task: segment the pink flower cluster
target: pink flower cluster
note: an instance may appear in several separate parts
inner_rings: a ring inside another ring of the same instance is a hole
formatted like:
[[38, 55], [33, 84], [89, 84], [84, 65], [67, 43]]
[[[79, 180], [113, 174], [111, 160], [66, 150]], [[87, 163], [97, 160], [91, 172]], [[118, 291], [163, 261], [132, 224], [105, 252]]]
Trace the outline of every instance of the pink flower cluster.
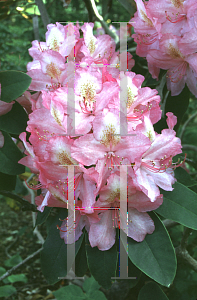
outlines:
[[[99, 250], [109, 250], [115, 242], [116, 226], [128, 232], [128, 236], [139, 242], [154, 231], [154, 223], [147, 213], [159, 207], [163, 200], [159, 187], [168, 191], [173, 191], [172, 185], [175, 181], [173, 169], [172, 157], [181, 152], [180, 139], [176, 137], [173, 128], [176, 123], [176, 118], [172, 113], [168, 113], [168, 123], [169, 129], [164, 129], [160, 135], [155, 132], [153, 126], [161, 117], [160, 98], [156, 90], [141, 86], [145, 78], [130, 71], [124, 72], [118, 69], [119, 59], [119, 52], [115, 52], [115, 44], [109, 35], [101, 35], [96, 38], [93, 34], [93, 23], [85, 23], [81, 28], [83, 35], [81, 39], [78, 27], [71, 25], [63, 26], [58, 23], [48, 25], [48, 30], [46, 34], [46, 43], [34, 41], [29, 51], [34, 60], [28, 64], [28, 73], [32, 78], [30, 89], [37, 91], [37, 100], [31, 98], [33, 111], [29, 116], [27, 131], [30, 132], [29, 142], [26, 141], [26, 133], [22, 133], [20, 137], [26, 148], [26, 156], [19, 161], [30, 168], [37, 176], [39, 184], [33, 188], [42, 188], [42, 194], [36, 197], [37, 208], [42, 212], [45, 206], [58, 207], [68, 207], [74, 211], [74, 203], [68, 199], [69, 184], [68, 179], [68, 165], [74, 165], [75, 194], [75, 207], [76, 227], [68, 216], [68, 229], [66, 226], [67, 220], [64, 220], [60, 228], [60, 234], [67, 244], [75, 241], [66, 233], [75, 231], [75, 240], [79, 239], [84, 225], [89, 234], [89, 240], [92, 247], [98, 246]], [[120, 177], [121, 165], [128, 165], [127, 183], [128, 219], [120, 220]], [[121, 136], [120, 111], [125, 104], [126, 111], [125, 119], [127, 126], [127, 134]], [[69, 108], [69, 98], [74, 90], [72, 101], [74, 113]], [[134, 65], [133, 59], [128, 55], [128, 70]], [[74, 128], [74, 133], [70, 134]]]
[[135, 0], [137, 7], [137, 11], [134, 16], [130, 21], [134, 28], [135, 32], [132, 36], [137, 44], [136, 54], [147, 59], [149, 71], [152, 75], [152, 77], [158, 79], [160, 69], [168, 70], [167, 73], [167, 87], [171, 92], [172, 96], [179, 95], [186, 83], [191, 92], [197, 97], [197, 14], [197, 0], [151, 0], [144, 2], [141, 0]]

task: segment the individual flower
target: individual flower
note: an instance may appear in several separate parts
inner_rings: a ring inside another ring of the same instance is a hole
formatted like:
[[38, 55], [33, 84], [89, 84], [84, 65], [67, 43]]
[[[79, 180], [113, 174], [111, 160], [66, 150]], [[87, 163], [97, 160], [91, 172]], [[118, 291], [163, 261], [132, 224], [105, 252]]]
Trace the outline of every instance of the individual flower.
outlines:
[[[156, 67], [168, 70], [167, 73], [167, 86], [173, 96], [177, 95], [181, 92], [184, 87], [186, 82], [193, 95], [197, 95], [197, 55], [196, 53], [185, 56], [179, 49], [179, 45], [181, 38], [177, 36], [170, 34], [166, 34], [161, 38], [160, 43], [160, 50], [150, 50], [147, 57], [148, 64], [156, 66]], [[158, 77], [158, 75], [154, 73], [154, 70], [150, 68], [150, 71], [154, 79]], [[183, 42], [182, 45], [183, 48]]]

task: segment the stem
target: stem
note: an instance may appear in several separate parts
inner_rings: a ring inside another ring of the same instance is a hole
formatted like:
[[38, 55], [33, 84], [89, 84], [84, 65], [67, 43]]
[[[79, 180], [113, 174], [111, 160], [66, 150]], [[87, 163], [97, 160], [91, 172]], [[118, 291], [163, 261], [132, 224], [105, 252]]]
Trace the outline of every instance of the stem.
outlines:
[[37, 251], [30, 255], [25, 259], [21, 262], [9, 270], [4, 274], [0, 277], [0, 281], [1, 281], [7, 277], [14, 271], [22, 265], [24, 264], [32, 258], [36, 256], [37, 254], [41, 252], [42, 248], [38, 249]]
[[89, 0], [83, 0], [85, 4], [86, 8], [88, 12], [88, 16], [89, 22], [93, 22], [93, 12], [91, 4]]
[[42, 21], [44, 25], [45, 29], [47, 29], [47, 26], [50, 22], [50, 20], [45, 6], [42, 0], [35, 0], [36, 4], [37, 5], [41, 15]]
[[187, 264], [196, 272], [197, 272], [197, 261], [190, 255], [186, 249], [182, 250], [180, 246], [176, 248], [176, 252], [177, 256], [178, 256]]
[[96, 20], [100, 22], [106, 33], [107, 34], [111, 36], [115, 41], [117, 43], [119, 39], [120, 38], [116, 35], [118, 34], [116, 34], [109, 29], [106, 23], [103, 19], [103, 17], [99, 14], [96, 6], [94, 0], [90, 0], [92, 7], [92, 9], [96, 18]]
[[32, 19], [33, 23], [34, 37], [34, 39], [40, 41], [39, 36], [39, 27], [38, 16], [36, 15], [34, 15]]
[[180, 245], [180, 246], [182, 249], [182, 250], [186, 249], [187, 243], [188, 237], [189, 239], [190, 234], [192, 231], [192, 229], [190, 228], [185, 228], [183, 234], [182, 239]]
[[186, 249], [188, 239], [192, 231], [192, 229], [190, 228], [185, 228], [183, 234], [181, 242], [179, 246], [175, 249], [176, 251], [177, 256], [179, 257], [187, 264], [196, 272], [197, 272], [197, 261], [190, 255]]

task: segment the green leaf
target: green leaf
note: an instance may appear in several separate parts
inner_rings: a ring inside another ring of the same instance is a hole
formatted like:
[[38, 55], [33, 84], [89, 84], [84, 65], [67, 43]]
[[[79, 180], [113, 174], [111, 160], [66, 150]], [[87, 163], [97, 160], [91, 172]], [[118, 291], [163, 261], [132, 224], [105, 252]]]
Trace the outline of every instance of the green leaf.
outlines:
[[4, 145], [1, 149], [0, 147], [0, 172], [5, 173], [11, 175], [15, 175], [20, 174], [25, 172], [25, 168], [23, 165], [19, 164], [18, 163], [18, 162], [23, 156], [21, 152], [14, 142], [13, 141], [8, 133], [2, 131], [2, 132], [4, 136]]
[[37, 214], [36, 222], [36, 226], [43, 224], [47, 219], [50, 214], [50, 213], [52, 209], [52, 207], [47, 207], [47, 205], [44, 209], [44, 211], [42, 212], [39, 211]]
[[143, 287], [140, 291], [138, 296], [138, 300], [168, 300], [168, 298], [159, 286], [159, 285], [153, 282], [149, 282], [151, 283], [148, 283], [144, 286]]
[[11, 191], [15, 189], [16, 181], [16, 177], [15, 175], [11, 175], [5, 174], [0, 172], [0, 190], [2, 190]]
[[131, 17], [133, 16], [136, 11], [136, 5], [134, 1], [135, 0], [118, 0], [119, 4], [120, 2], [124, 8], [130, 13]]
[[81, 288], [75, 285], [68, 285], [70, 286], [66, 286], [62, 288], [61, 288], [54, 292], [53, 293], [57, 300], [83, 300], [87, 299], [83, 292]]
[[28, 194], [29, 193], [27, 189], [24, 185], [20, 178], [17, 176], [16, 180], [16, 184], [14, 192], [17, 194], [21, 195], [25, 195], [24, 196]]
[[20, 282], [24, 282], [27, 283], [28, 281], [28, 280], [25, 274], [18, 274], [16, 275], [11, 275], [6, 279], [8, 279], [10, 283]]
[[83, 277], [86, 272], [88, 268], [86, 255], [85, 244], [85, 237], [82, 242], [81, 246], [76, 256], [75, 261], [75, 273], [77, 277]]
[[57, 229], [56, 225], [60, 226], [62, 222], [58, 218], [63, 219], [67, 217], [67, 210], [63, 209], [61, 209], [56, 216], [48, 218], [48, 222], [49, 224], [48, 229], [48, 233], [47, 237], [43, 246], [43, 249], [41, 253], [41, 268], [44, 275], [46, 279], [49, 284], [53, 284], [59, 281], [58, 277], [65, 277], [67, 273], [67, 247], [64, 242], [64, 240], [60, 238], [60, 234], [58, 229]]
[[128, 237], [128, 254], [131, 261], [143, 272], [148, 276], [153, 279], [157, 282], [165, 286], [169, 286], [172, 282], [175, 276], [176, 272], [176, 258], [174, 249], [169, 235], [165, 227], [159, 218], [154, 212], [149, 212], [150, 216], [154, 222], [155, 226], [155, 231], [151, 234], [147, 234], [145, 238], [142, 242], [137, 242], [132, 239]]
[[0, 267], [0, 277], [4, 274], [6, 273], [6, 269], [2, 267]]
[[91, 294], [91, 296], [87, 297], [87, 300], [107, 300], [107, 299], [104, 294], [100, 291], [96, 290], [98, 291], [93, 291]]
[[107, 289], [111, 287], [112, 281], [111, 277], [115, 277], [117, 262], [118, 255], [116, 243], [113, 247], [106, 251], [102, 251], [97, 248], [99, 247], [96, 247], [92, 248], [89, 242], [88, 238], [88, 234], [86, 232], [86, 252], [88, 265], [91, 273], [101, 286]]
[[[59, 209], [57, 214], [54, 216], [49, 216], [47, 220], [47, 230], [48, 234], [41, 253], [41, 268], [44, 275], [49, 284], [53, 284], [59, 281], [58, 277], [65, 277], [67, 273], [67, 246], [64, 241], [64, 239], [61, 239], [59, 230], [57, 229], [57, 225], [61, 226], [62, 222], [61, 220], [65, 219], [67, 216], [67, 209]], [[83, 234], [79, 239], [79, 240], [75, 242], [75, 250], [76, 255], [81, 245], [83, 238]]]
[[40, 12], [38, 8], [38, 6], [34, 5], [26, 9], [25, 10], [26, 13], [34, 15], [39, 15], [40, 17]]
[[[120, 248], [120, 242], [123, 243], [124, 248], [123, 249], [122, 251], [126, 250], [125, 251], [125, 253], [121, 255], [126, 255], [128, 258], [128, 277], [133, 277], [133, 279], [127, 279], [128, 284], [129, 282], [129, 287], [132, 288], [135, 286], [136, 286], [140, 279], [142, 273], [131, 261], [128, 256], [127, 252], [127, 244], [125, 244], [125, 240], [123, 238], [123, 240], [121, 239], [119, 229], [117, 229], [116, 232], [116, 239], [119, 246]], [[119, 277], [119, 270], [120, 252], [118, 255], [118, 261], [116, 273], [116, 277]], [[121, 281], [121, 279], [119, 280], [120, 281]], [[122, 279], [123, 280], [124, 282], [124, 279]]]
[[[66, 286], [54, 292], [53, 293], [57, 300], [102, 300], [108, 300], [102, 292], [94, 289], [94, 286], [97, 290], [98, 287], [100, 287], [93, 278], [92, 276], [91, 278], [87, 278], [83, 285], [83, 289], [85, 284], [85, 288], [87, 292], [87, 294], [83, 293], [82, 289], [79, 287], [75, 285], [72, 285]], [[88, 291], [88, 285], [87, 283], [91, 284]], [[91, 292], [91, 293], [88, 292], [92, 291]]]
[[8, 103], [17, 98], [25, 92], [28, 88], [29, 87], [32, 80], [31, 77], [24, 73], [19, 71], [1, 71], [0, 73], [1, 93], [1, 100]]
[[0, 289], [0, 297], [10, 297], [12, 295], [17, 292], [16, 288], [11, 285], [4, 285], [6, 286], [1, 286]]
[[20, 255], [19, 254], [18, 252], [17, 254], [16, 254], [10, 258], [5, 261], [4, 264], [4, 265], [8, 267], [12, 267], [20, 263], [21, 261], [22, 263], [22, 259]]
[[[136, 279], [128, 279], [129, 281], [129, 287], [132, 288], [136, 286], [140, 279], [142, 273], [141, 270], [140, 270], [133, 264], [129, 258], [128, 259], [128, 277], [136, 277]], [[125, 254], [127, 255], [126, 252]]]
[[174, 172], [175, 172], [175, 177], [179, 183], [180, 183], [188, 187], [189, 187], [193, 186], [197, 184], [197, 182], [195, 182], [187, 172], [187, 171], [180, 167], [178, 168], [176, 168]]
[[88, 278], [84, 281], [83, 286], [83, 290], [90, 295], [93, 291], [97, 290], [101, 287], [100, 286], [96, 280], [95, 281], [94, 277], [89, 277], [91, 278]]
[[163, 204], [157, 209], [155, 211], [165, 218], [173, 220], [187, 227], [197, 230], [197, 194], [185, 186], [178, 182], [177, 182], [173, 185], [174, 189], [174, 190], [169, 192], [162, 190], [161, 191], [164, 197], [163, 202]]
[[[184, 132], [184, 134], [182, 138], [182, 144], [193, 145], [197, 146], [197, 128], [196, 123], [192, 124], [190, 125], [192, 126], [187, 126]], [[189, 151], [188, 149], [187, 151]]]
[[17, 102], [14, 103], [11, 110], [7, 114], [0, 116], [0, 129], [12, 134], [20, 134], [20, 133], [25, 131], [27, 126], [28, 116], [27, 114], [21, 105]]

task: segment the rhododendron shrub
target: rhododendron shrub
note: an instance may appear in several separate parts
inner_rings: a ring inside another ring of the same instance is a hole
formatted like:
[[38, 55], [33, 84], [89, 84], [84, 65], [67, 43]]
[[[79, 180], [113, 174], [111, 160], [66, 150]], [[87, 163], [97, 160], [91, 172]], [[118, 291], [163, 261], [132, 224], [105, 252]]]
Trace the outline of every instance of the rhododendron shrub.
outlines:
[[[122, 53], [122, 43], [115, 43], [111, 37], [100, 30], [94, 35], [94, 23], [85, 23], [81, 26], [70, 24], [64, 26], [59, 23], [49, 24], [46, 34], [46, 42], [33, 41], [29, 50], [32, 60], [27, 66], [27, 75], [17, 71], [0, 71], [1, 97], [0, 112], [0, 194], [20, 200], [23, 209], [36, 211], [36, 226], [45, 222], [47, 229], [47, 237], [42, 247], [41, 256], [41, 269], [48, 283], [53, 284], [66, 276], [71, 267], [78, 277], [91, 273], [96, 281], [105, 289], [109, 289], [115, 279], [132, 279], [132, 288], [140, 280], [144, 282], [148, 278], [140, 276], [142, 272], [150, 278], [168, 288], [175, 278], [177, 265], [175, 252], [179, 254], [195, 266], [194, 258], [190, 256], [182, 244], [175, 250], [167, 230], [168, 225], [180, 224], [187, 227], [183, 234], [184, 241], [190, 230], [197, 230], [197, 201], [195, 187], [196, 183], [183, 168], [178, 168], [184, 156], [180, 153], [189, 145], [181, 145], [181, 140], [176, 136], [176, 132], [181, 137], [186, 125], [182, 125], [182, 134], [178, 130], [190, 99], [190, 93], [187, 87], [178, 95], [186, 83], [192, 92], [196, 94], [195, 51], [196, 1], [150, 1], [136, 1], [138, 10], [131, 23], [135, 30], [133, 37], [137, 43], [137, 54], [147, 58], [149, 70], [154, 78], [158, 78], [160, 69], [167, 69], [167, 85], [171, 92], [171, 96], [165, 86], [165, 77], [161, 75], [158, 82], [150, 77], [141, 59], [129, 53], [134, 47]], [[21, 175], [17, 180], [21, 181], [28, 178], [26, 183], [31, 192], [31, 198], [35, 197], [35, 203], [31, 204], [18, 195], [20, 188], [16, 184], [16, 175]], [[125, 43], [127, 29], [121, 24], [120, 30], [110, 27]], [[135, 46], [131, 37], [126, 44]], [[120, 52], [115, 50], [120, 46]]]
[[134, 16], [130, 21], [134, 28], [135, 33], [132, 35], [137, 45], [136, 54], [147, 59], [149, 71], [151, 73], [152, 77], [158, 79], [160, 69], [167, 70], [167, 87], [171, 92], [172, 96], [180, 94], [186, 83], [191, 92], [197, 97], [197, 65], [196, 42], [197, 3], [195, 0], [180, 0], [176, 1], [162, 0], [151, 0], [144, 2], [141, 0], [135, 0], [137, 7], [137, 11]]
[[[68, 216], [59, 227], [61, 237], [66, 243], [71, 244], [78, 240], [82, 234], [84, 226], [88, 233], [91, 247], [97, 246], [100, 251], [108, 250], [114, 245], [116, 236], [116, 228], [122, 229], [131, 238], [138, 242], [143, 241], [146, 235], [154, 232], [155, 226], [153, 221], [147, 212], [157, 209], [163, 203], [163, 196], [158, 188], [168, 191], [173, 191], [172, 185], [175, 183], [173, 157], [181, 152], [181, 143], [173, 128], [176, 123], [176, 118], [172, 113], [168, 113], [168, 121], [169, 129], [165, 129], [159, 134], [154, 131], [153, 125], [161, 119], [160, 99], [157, 90], [141, 86], [145, 78], [141, 75], [137, 75], [131, 71], [124, 72], [119, 70], [120, 57], [119, 52], [115, 52], [115, 44], [111, 37], [105, 34], [95, 37], [93, 33], [93, 23], [86, 23], [80, 28], [84, 37], [80, 37], [79, 27], [71, 24], [64, 26], [58, 23], [48, 25], [48, 30], [46, 34], [46, 42], [33, 41], [29, 52], [33, 59], [27, 66], [28, 74], [32, 79], [30, 89], [40, 93], [36, 100], [30, 97], [33, 112], [29, 114], [27, 130], [30, 134], [29, 141], [26, 140], [26, 132], [21, 133], [20, 137], [26, 148], [25, 157], [21, 159], [20, 163], [28, 167], [37, 177], [38, 184], [34, 189], [41, 189], [41, 194], [35, 198], [39, 211], [43, 213], [45, 206], [68, 208], [76, 212], [76, 225], [72, 224], [73, 216]], [[128, 186], [127, 190], [128, 216], [120, 217], [120, 169], [122, 165], [126, 165], [128, 169], [127, 180]], [[74, 165], [75, 202], [68, 197], [68, 165]], [[121, 123], [120, 112], [126, 104], [126, 135], [121, 135]], [[126, 54], [128, 70], [133, 67], [134, 61], [130, 54]], [[73, 88], [74, 92], [72, 100], [74, 112], [70, 112], [69, 94]], [[75, 230], [75, 239], [67, 234]]]

